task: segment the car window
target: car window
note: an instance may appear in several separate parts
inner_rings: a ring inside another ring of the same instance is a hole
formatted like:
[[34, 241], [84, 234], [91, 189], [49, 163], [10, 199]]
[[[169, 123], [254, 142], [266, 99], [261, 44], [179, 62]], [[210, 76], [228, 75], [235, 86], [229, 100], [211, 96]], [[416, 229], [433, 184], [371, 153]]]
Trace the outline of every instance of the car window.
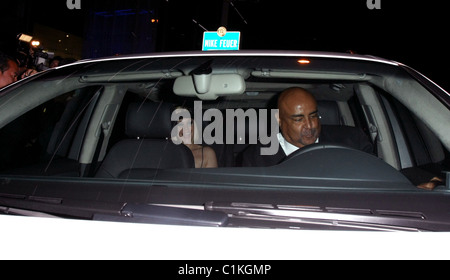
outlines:
[[389, 116], [392, 131], [396, 139], [398, 155], [401, 162], [401, 171], [408, 176], [413, 183], [417, 185], [424, 181], [424, 177], [433, 175], [436, 176], [442, 176], [446, 170], [450, 170], [449, 154], [439, 139], [421, 119], [416, 116], [396, 99], [381, 91], [381, 96], [386, 112]]
[[[412, 141], [426, 145], [419, 139], [431, 139], [433, 134], [428, 130], [429, 138], [423, 138], [423, 130], [412, 130], [405, 116], [398, 116], [401, 104], [387, 93], [365, 81], [366, 76], [349, 74], [359, 66], [350, 64], [344, 72], [320, 71], [326, 60], [318, 59], [316, 68], [309, 73], [297, 69], [289, 64], [289, 59], [264, 59], [254, 64], [250, 59], [240, 63], [249, 64], [241, 70], [247, 79], [245, 93], [238, 95], [220, 95], [212, 99], [201, 96], [188, 96], [178, 93], [177, 84], [179, 76], [199, 71], [194, 67], [217, 67], [226, 72], [234, 70], [237, 58], [215, 57], [214, 59], [200, 58], [176, 58], [130, 61], [125, 60], [107, 61], [100, 69], [97, 64], [84, 69], [79, 67], [74, 71], [62, 71], [66, 76], [55, 76], [51, 73], [41, 79], [49, 81], [79, 77], [84, 87], [66, 92], [58, 92], [59, 96], [37, 106], [2, 129], [3, 155], [2, 172], [31, 172], [35, 174], [39, 170], [45, 171], [42, 175], [53, 174], [67, 176], [95, 177], [105, 160], [118, 143], [138, 138], [142, 142], [146, 135], [128, 135], [130, 105], [139, 104], [139, 111], [145, 103], [168, 104], [173, 107], [182, 106], [188, 109], [201, 120], [197, 123], [201, 130], [200, 144], [211, 149], [216, 155], [218, 168], [244, 167], [244, 151], [251, 146], [264, 141], [273, 141], [279, 130], [274, 113], [277, 97], [283, 89], [293, 86], [304, 86], [316, 96], [322, 125], [346, 129], [350, 127], [360, 130], [371, 143], [370, 154], [383, 159], [386, 163], [398, 170], [424, 165], [432, 162], [428, 155], [430, 151], [439, 158], [434, 162], [446, 159], [446, 148], [441, 151], [430, 150], [433, 145], [421, 148]], [[135, 156], [121, 172], [129, 171], [129, 176], [136, 173], [134, 169], [141, 170], [146, 165], [138, 166]], [[148, 169], [187, 168], [191, 167], [171, 164], [165, 167], [161, 164]], [[98, 101], [106, 108], [98, 108], [100, 117], [92, 119]], [[94, 133], [88, 134], [89, 125], [98, 126]], [[106, 101], [104, 106], [99, 100], [115, 99], [113, 106]], [[107, 87], [106, 94], [100, 96], [102, 85]], [[376, 100], [382, 91], [384, 103]], [[89, 124], [90, 120], [96, 121], [101, 118], [100, 124]], [[14, 139], [8, 139], [14, 129], [21, 133], [13, 133]], [[170, 120], [173, 130], [177, 123]], [[52, 171], [52, 166], [58, 166], [57, 171]], [[144, 153], [140, 149], [135, 154]], [[120, 83], [110, 84], [113, 80]], [[162, 156], [166, 162], [168, 156]], [[161, 138], [168, 139], [170, 135]], [[67, 171], [62, 167], [67, 165]]]
[[46, 176], [50, 175], [71, 176], [79, 176], [79, 157], [91, 112], [93, 111], [89, 108], [95, 105], [95, 94], [99, 92], [99, 87], [87, 87], [66, 92], [35, 107], [11, 122], [0, 130], [1, 152], [1, 173]]

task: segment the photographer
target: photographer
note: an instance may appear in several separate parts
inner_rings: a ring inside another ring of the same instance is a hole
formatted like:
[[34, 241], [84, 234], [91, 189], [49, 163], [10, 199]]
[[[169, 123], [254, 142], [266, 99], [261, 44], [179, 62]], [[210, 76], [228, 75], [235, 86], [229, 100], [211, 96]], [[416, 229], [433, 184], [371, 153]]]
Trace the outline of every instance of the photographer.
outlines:
[[1, 52], [0, 53], [0, 88], [2, 88], [12, 83], [16, 82], [20, 74], [20, 71], [19, 66], [17, 60], [12, 57]]
[[[21, 33], [17, 36], [16, 57], [19, 63], [19, 67], [20, 67], [23, 74], [22, 78], [26, 77], [38, 72], [48, 69], [50, 64], [48, 60], [53, 58], [53, 53], [49, 53], [44, 50], [39, 41], [35, 40], [32, 41], [32, 36]], [[31, 71], [32, 68], [36, 71]]]
[[17, 80], [25, 78], [37, 73], [37, 71], [33, 69], [27, 68], [25, 64], [25, 66], [21, 66], [18, 59], [15, 58], [0, 51], [0, 89], [8, 85], [17, 81]]

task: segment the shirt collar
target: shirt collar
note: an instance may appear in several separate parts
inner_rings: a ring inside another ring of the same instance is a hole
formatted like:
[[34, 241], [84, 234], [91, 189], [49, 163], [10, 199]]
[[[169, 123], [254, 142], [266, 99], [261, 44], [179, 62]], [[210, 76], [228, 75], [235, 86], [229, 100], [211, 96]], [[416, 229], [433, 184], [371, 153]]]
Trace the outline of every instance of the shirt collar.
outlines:
[[[281, 132], [277, 134], [277, 135], [279, 143], [286, 155], [287, 156], [299, 149], [298, 147], [292, 144], [286, 140], [283, 136]], [[318, 137], [315, 143], [319, 143], [319, 139]]]

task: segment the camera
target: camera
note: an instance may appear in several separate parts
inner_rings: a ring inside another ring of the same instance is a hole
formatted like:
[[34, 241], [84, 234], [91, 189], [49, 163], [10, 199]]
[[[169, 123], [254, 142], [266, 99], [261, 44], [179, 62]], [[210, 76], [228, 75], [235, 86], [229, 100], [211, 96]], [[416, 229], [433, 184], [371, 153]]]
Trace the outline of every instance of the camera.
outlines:
[[34, 60], [33, 61], [34, 68], [38, 71], [42, 71], [48, 69], [49, 60], [50, 60], [54, 57], [54, 53], [44, 51], [43, 48], [35, 48], [32, 56]]
[[19, 66], [37, 70], [38, 71], [42, 71], [48, 68], [48, 62], [54, 57], [54, 53], [44, 51], [44, 48], [40, 45], [39, 41], [32, 41], [33, 37], [29, 35], [23, 34], [19, 34], [17, 37], [17, 44], [16, 57], [19, 62]]

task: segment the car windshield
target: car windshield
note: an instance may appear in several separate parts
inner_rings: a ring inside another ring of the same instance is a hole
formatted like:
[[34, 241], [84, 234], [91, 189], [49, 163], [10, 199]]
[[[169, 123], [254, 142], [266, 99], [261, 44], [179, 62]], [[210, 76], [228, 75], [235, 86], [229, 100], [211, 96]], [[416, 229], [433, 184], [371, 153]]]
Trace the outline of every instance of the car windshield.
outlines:
[[[286, 208], [302, 212], [327, 214], [323, 216], [300, 216], [302, 227], [319, 227], [324, 220], [343, 219], [338, 228], [406, 230], [450, 228], [440, 217], [444, 211], [433, 208], [437, 203], [444, 203], [448, 187], [450, 137], [450, 99], [447, 93], [425, 77], [403, 64], [370, 56], [313, 52], [240, 52], [172, 53], [87, 60], [45, 71], [0, 90], [0, 156], [0, 196], [6, 206], [52, 215], [111, 220], [112, 216], [127, 216], [125, 212], [142, 213], [144, 221], [156, 221], [147, 211], [164, 211], [164, 207], [195, 208], [214, 213], [206, 218], [194, 215], [181, 223], [220, 226], [255, 226], [256, 221], [268, 222], [266, 206], [270, 204], [270, 215], [291, 217]], [[313, 110], [302, 104], [300, 113], [286, 117], [286, 108], [296, 104], [279, 99], [286, 90], [307, 92], [314, 100]], [[311, 144], [300, 146], [290, 140], [296, 125], [302, 138], [314, 138]], [[292, 220], [272, 220], [275, 226], [291, 227]], [[426, 226], [419, 223], [425, 219], [439, 224]], [[422, 201], [423, 208], [415, 208], [413, 201]], [[404, 222], [392, 221], [393, 217], [402, 217]], [[406, 196], [411, 203], [400, 203]], [[433, 179], [433, 187], [424, 186]], [[372, 216], [370, 221], [360, 218]]]

